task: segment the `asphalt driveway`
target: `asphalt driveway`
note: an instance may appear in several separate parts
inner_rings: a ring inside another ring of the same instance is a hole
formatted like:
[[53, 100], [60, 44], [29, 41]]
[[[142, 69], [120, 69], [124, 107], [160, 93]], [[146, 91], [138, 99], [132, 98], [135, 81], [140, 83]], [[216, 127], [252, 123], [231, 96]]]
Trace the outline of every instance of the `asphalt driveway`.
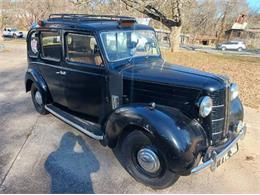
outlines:
[[248, 133], [244, 141], [241, 142], [239, 153], [213, 173], [208, 170], [198, 175], [180, 178], [178, 182], [173, 186], [165, 190], [157, 191], [136, 182], [120, 165], [110, 149], [102, 146], [96, 141], [91, 139], [57, 119], [51, 115], [41, 116], [35, 111], [30, 98], [30, 94], [25, 94], [24, 87], [24, 73], [26, 69], [26, 59], [25, 46], [22, 44], [8, 44], [5, 51], [0, 53], [0, 165], [0, 192], [5, 193], [63, 193], [67, 192], [96, 193], [204, 193], [260, 193], [260, 127], [260, 111], [246, 107], [246, 121], [248, 124]]

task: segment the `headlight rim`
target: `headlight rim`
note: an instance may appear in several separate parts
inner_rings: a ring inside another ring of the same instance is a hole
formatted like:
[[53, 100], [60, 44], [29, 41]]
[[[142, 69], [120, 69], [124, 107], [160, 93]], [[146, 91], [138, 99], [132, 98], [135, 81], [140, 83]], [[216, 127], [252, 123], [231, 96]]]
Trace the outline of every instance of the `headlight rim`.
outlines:
[[[207, 96], [202, 96], [199, 100], [197, 106], [198, 104], [199, 110], [199, 115], [204, 118], [205, 118], [210, 115], [211, 111], [212, 113], [213, 105], [213, 101], [211, 97]], [[205, 111], [205, 107], [208, 103], [210, 106], [206, 112]]]

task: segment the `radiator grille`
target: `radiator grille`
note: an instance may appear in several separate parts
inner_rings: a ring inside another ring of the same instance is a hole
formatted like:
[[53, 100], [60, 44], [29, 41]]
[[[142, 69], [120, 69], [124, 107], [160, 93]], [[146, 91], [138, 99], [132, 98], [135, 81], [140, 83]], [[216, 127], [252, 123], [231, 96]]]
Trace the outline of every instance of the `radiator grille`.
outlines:
[[228, 125], [227, 122], [228, 124], [229, 100], [229, 89], [228, 87], [217, 91], [212, 92], [210, 95], [213, 101], [213, 109], [211, 115], [211, 136], [213, 143], [217, 143], [218, 142], [226, 135]]

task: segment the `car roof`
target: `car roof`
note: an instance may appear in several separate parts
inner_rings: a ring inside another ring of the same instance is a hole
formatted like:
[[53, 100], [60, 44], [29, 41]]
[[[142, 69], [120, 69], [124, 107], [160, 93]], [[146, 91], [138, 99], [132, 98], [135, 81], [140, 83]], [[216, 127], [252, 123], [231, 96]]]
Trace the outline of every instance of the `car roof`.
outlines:
[[243, 43], [243, 41], [229, 41], [232, 43]]
[[[43, 20], [44, 25], [43, 28], [51, 28], [70, 29], [77, 30], [98, 31], [107, 31], [124, 29], [135, 30], [153, 30], [153, 28], [147, 25], [138, 24], [134, 18], [123, 16], [108, 16], [94, 15], [90, 15], [58, 14], [54, 14], [56, 15], [51, 15], [48, 20], [44, 21]], [[125, 21], [123, 20], [134, 22], [132, 23], [134, 24], [129, 27], [120, 27], [120, 22]], [[43, 27], [36, 26], [34, 27], [31, 28], [41, 28]]]

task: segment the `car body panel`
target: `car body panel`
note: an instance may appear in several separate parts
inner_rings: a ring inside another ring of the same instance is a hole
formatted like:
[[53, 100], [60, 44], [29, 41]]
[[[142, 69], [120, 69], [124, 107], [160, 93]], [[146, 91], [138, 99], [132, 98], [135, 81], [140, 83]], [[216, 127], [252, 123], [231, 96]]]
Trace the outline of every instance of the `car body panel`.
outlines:
[[223, 49], [224, 47], [224, 49], [233, 50], [237, 50], [241, 49], [245, 50], [246, 49], [246, 45], [242, 42], [238, 41], [231, 41], [229, 42], [220, 44], [218, 47], [219, 49]]

